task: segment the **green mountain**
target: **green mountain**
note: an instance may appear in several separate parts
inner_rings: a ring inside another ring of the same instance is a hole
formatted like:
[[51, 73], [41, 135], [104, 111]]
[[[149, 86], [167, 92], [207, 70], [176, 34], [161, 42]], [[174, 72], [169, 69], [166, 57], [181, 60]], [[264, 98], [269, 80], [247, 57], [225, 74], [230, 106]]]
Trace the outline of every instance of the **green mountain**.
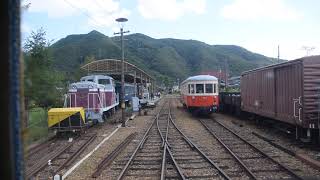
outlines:
[[[127, 61], [138, 66], [155, 77], [159, 80], [166, 76], [172, 79], [178, 78], [183, 79], [191, 75], [195, 75], [201, 72], [218, 70], [227, 67], [231, 76], [239, 75], [243, 71], [275, 63], [276, 59], [267, 57], [262, 55], [251, 52], [241, 47], [233, 45], [211, 45], [198, 41], [193, 40], [167, 39], [155, 39], [142, 34], [133, 34], [125, 36], [125, 56]], [[120, 59], [121, 53], [119, 37], [108, 37], [96, 31], [91, 31], [89, 34], [71, 35], [58, 41], [51, 46], [51, 51], [53, 54], [55, 67], [60, 70], [71, 73], [79, 69], [80, 64], [84, 63], [85, 58], [89, 56], [93, 56], [97, 59], [111, 58]]]

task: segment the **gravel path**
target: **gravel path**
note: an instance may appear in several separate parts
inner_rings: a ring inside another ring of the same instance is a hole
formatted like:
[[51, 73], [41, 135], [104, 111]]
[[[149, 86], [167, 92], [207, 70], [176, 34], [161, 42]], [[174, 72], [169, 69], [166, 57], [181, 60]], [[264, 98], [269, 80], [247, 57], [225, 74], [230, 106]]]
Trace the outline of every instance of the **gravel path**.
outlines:
[[[103, 158], [107, 156], [127, 137], [132, 133], [137, 132], [138, 134], [135, 138], [119, 156], [122, 157], [136, 145], [138, 140], [144, 132], [146, 128], [152, 120], [153, 116], [157, 110], [157, 108], [152, 109], [148, 109], [148, 115], [141, 116], [137, 116], [132, 120], [127, 121], [126, 127], [124, 128], [121, 127], [117, 132], [86, 160], [71, 174], [66, 179], [94, 179], [90, 177], [94, 171], [99, 163]], [[100, 142], [113, 131], [117, 127], [114, 125], [107, 124], [101, 128], [99, 128], [96, 143], [93, 143], [87, 150], [87, 152], [82, 153], [82, 157], [88, 153]], [[102, 172], [100, 176], [96, 179], [111, 179], [115, 178], [118, 174], [108, 168]], [[159, 102], [158, 108], [159, 107], [162, 102]]]

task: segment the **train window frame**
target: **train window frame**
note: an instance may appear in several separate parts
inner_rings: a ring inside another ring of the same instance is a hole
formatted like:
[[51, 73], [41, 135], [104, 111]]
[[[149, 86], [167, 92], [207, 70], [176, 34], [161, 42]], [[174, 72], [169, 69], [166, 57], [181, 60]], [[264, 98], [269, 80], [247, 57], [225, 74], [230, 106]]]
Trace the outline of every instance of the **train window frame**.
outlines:
[[217, 85], [216, 82], [213, 86], [213, 93], [217, 93]]
[[85, 79], [85, 81], [90, 82], [94, 82], [94, 79], [90, 78], [86, 78], [88, 79]]
[[[98, 84], [109, 85], [111, 84], [110, 79], [98, 79]], [[100, 83], [101, 80], [105, 80], [109, 83]]]
[[195, 94], [195, 89], [194, 84], [189, 84], [190, 89], [188, 90], [190, 90], [189, 93], [190, 94]]
[[[205, 93], [210, 94], [214, 93], [213, 92], [213, 88], [215, 88], [212, 86], [215, 86], [211, 83], [205, 83], [205, 89], [204, 87]], [[212, 88], [210, 90], [212, 91], [208, 92], [207, 91], [207, 86]]]
[[[196, 84], [195, 88], [196, 90], [196, 94], [203, 94], [204, 92], [204, 84], [202, 83], [200, 84]], [[198, 86], [201, 87], [202, 85], [202, 92], [199, 92], [198, 90]]]

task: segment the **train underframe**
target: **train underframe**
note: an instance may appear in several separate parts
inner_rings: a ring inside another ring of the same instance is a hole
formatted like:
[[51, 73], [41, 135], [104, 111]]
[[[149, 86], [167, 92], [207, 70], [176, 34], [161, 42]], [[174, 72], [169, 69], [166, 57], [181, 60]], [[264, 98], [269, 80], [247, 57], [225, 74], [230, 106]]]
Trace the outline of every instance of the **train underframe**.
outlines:
[[297, 125], [296, 126], [291, 124], [286, 123], [276, 120], [261, 116], [253, 113], [242, 111], [239, 107], [232, 105], [220, 105], [219, 110], [221, 112], [222, 112], [236, 116], [246, 120], [248, 119], [256, 122], [256, 124], [263, 126], [268, 126], [278, 130], [293, 137], [297, 140], [307, 143], [320, 144], [320, 133], [319, 129], [305, 128], [302, 127]]
[[213, 113], [218, 111], [218, 106], [215, 105], [203, 107], [189, 107], [191, 106], [187, 107], [188, 106], [184, 105], [188, 110], [190, 112], [194, 115], [205, 115]]

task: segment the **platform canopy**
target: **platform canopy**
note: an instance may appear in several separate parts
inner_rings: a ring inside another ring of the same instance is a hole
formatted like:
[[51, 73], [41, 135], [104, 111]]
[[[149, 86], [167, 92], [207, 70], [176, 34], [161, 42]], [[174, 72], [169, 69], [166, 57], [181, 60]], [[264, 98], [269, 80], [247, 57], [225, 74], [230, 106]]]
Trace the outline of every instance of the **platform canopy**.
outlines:
[[[84, 65], [80, 68], [88, 72], [88, 74], [103, 74], [108, 75], [112, 77], [116, 80], [121, 80], [121, 60], [111, 59], [104, 59], [100, 60], [96, 60], [87, 64]], [[124, 63], [125, 81], [131, 83], [133, 83], [135, 78], [137, 83], [150, 83], [155, 80], [152, 77], [142, 70], [134, 65], [125, 61]]]

